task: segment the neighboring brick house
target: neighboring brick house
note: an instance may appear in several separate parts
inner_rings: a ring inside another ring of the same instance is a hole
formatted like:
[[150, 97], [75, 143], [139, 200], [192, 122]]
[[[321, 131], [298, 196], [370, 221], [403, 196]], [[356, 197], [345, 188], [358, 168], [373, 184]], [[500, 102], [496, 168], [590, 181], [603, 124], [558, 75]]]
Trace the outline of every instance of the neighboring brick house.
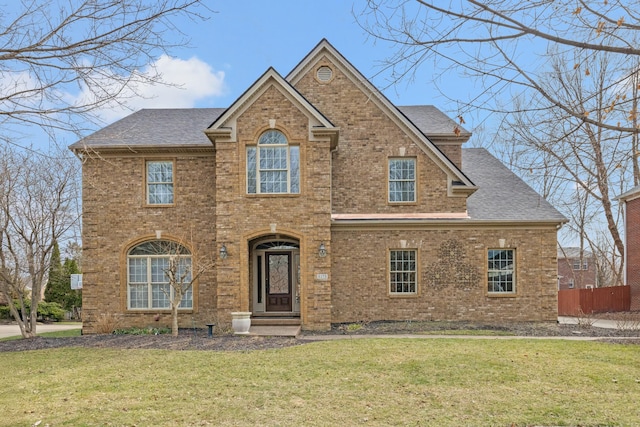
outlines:
[[70, 146], [83, 163], [83, 293], [84, 333], [94, 333], [99, 314], [120, 314], [126, 326], [147, 326], [169, 313], [163, 268], [169, 256], [153, 250], [153, 242], [160, 240], [182, 243], [190, 253], [182, 252], [186, 264], [205, 257], [215, 263], [184, 298], [180, 316], [181, 327], [203, 326], [212, 321], [229, 323], [231, 311], [250, 311], [256, 322], [267, 316], [297, 319], [304, 329], [325, 330], [333, 323], [381, 320], [438, 320], [556, 321], [557, 315], [557, 230], [567, 219], [484, 149], [461, 149], [471, 134], [432, 106], [396, 107], [324, 39], [284, 78], [271, 67], [228, 108], [141, 110]]
[[596, 264], [593, 255], [590, 251], [582, 251], [577, 247], [570, 247], [566, 248], [558, 248], [557, 252], [558, 264], [558, 290], [596, 288], [597, 284]]
[[637, 186], [616, 198], [624, 205], [625, 249], [625, 284], [630, 286], [630, 311], [640, 311], [640, 186]]

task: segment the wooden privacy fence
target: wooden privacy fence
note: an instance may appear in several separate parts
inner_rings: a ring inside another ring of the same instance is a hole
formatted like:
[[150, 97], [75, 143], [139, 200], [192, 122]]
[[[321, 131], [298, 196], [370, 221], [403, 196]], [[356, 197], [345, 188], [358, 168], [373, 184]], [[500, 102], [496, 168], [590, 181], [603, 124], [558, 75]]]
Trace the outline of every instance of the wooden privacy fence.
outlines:
[[588, 289], [580, 289], [558, 290], [558, 315], [563, 316], [574, 316], [584, 314], [611, 312], [630, 311], [630, 286], [617, 286], [615, 287], [608, 287]]

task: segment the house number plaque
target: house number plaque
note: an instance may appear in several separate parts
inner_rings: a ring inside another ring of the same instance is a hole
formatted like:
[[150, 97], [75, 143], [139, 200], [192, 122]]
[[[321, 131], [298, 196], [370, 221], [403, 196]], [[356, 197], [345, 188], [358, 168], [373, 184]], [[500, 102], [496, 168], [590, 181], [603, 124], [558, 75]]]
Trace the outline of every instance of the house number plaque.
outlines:
[[329, 275], [325, 273], [317, 273], [316, 276], [316, 280], [323, 281], [328, 281], [329, 277]]

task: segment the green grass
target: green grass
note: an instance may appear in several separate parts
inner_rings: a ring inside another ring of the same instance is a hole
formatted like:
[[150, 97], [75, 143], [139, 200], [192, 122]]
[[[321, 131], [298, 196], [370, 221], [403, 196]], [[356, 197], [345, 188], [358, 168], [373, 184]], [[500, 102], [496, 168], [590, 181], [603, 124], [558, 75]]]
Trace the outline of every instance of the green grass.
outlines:
[[63, 349], [0, 354], [0, 399], [3, 409], [0, 426], [29, 425], [41, 421], [40, 425], [71, 426], [175, 426], [355, 426], [359, 425], [378, 426], [633, 426], [640, 420], [640, 346], [556, 340], [362, 339], [321, 342], [277, 350], [238, 352], [85, 349]]
[[[65, 330], [61, 331], [51, 332], [37, 333], [38, 336], [45, 337], [53, 338], [60, 337], [70, 337], [81, 336], [81, 329], [77, 329]], [[14, 340], [23, 339], [21, 335], [9, 337], [4, 338], [0, 338], [0, 341], [9, 341]]]
[[416, 334], [423, 335], [448, 335], [455, 336], [459, 335], [472, 336], [512, 336], [516, 335], [512, 332], [507, 331], [489, 330], [462, 329], [461, 329], [459, 330], [428, 330], [424, 331], [416, 332]]

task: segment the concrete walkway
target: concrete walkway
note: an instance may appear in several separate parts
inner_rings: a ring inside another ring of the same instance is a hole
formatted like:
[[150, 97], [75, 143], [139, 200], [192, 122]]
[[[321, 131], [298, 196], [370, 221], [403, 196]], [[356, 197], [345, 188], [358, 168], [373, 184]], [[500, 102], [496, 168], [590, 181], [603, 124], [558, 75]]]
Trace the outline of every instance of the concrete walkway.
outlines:
[[[357, 338], [372, 338], [372, 335], [316, 335], [300, 336], [301, 331], [299, 326], [294, 327], [288, 326], [276, 327], [278, 326], [253, 326], [250, 330], [250, 335], [265, 336], [288, 336], [292, 337], [296, 336], [308, 340], [332, 339]], [[51, 332], [78, 329], [82, 327], [82, 323], [68, 324], [41, 324], [39, 323], [37, 327], [37, 333]], [[3, 338], [21, 335], [18, 325], [14, 324], [0, 324], [0, 338]], [[612, 329], [618, 328], [617, 321], [601, 319], [589, 319], [593, 327]], [[580, 319], [575, 317], [570, 317], [560, 316], [557, 323], [564, 324], [579, 324]], [[411, 335], [396, 335], [404, 338], [411, 337]], [[513, 336], [506, 336], [502, 339], [513, 339]], [[584, 339], [588, 337], [576, 337], [576, 339]], [[429, 335], [429, 337], [435, 338], [438, 335]], [[424, 338], [424, 334], [415, 336]], [[443, 336], [448, 338], [452, 337], [451, 335]], [[480, 338], [476, 336], [469, 336], [472, 338]], [[558, 337], [565, 339], [572, 337]], [[384, 337], [393, 337], [388, 335]]]
[[[49, 324], [44, 324], [38, 323], [36, 327], [36, 333], [39, 334], [46, 332], [53, 332], [78, 329], [81, 329], [82, 323], [78, 322], [73, 324], [59, 324], [55, 323]], [[0, 324], [0, 338], [4, 338], [16, 336], [21, 336], [20, 328], [17, 324], [13, 323], [14, 324]]]
[[581, 320], [586, 324], [587, 322], [591, 324], [591, 326], [600, 328], [611, 329], [618, 329], [618, 322], [613, 320], [601, 319], [593, 319], [595, 318], [587, 319], [586, 318], [582, 319], [577, 317], [559, 316], [558, 319], [558, 323], [561, 324], [575, 325], [579, 324]]

